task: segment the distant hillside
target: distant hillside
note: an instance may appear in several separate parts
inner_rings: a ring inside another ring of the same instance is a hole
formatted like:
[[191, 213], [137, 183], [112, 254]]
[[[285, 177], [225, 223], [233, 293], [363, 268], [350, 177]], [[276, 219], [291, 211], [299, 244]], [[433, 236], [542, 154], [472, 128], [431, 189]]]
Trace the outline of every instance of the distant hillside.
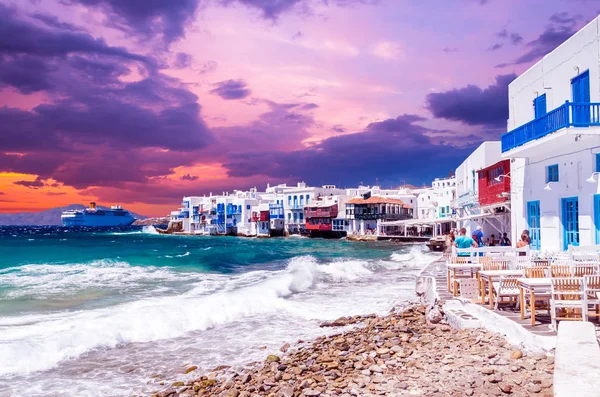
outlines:
[[[61, 215], [64, 210], [82, 209], [88, 207], [81, 204], [72, 204], [67, 206], [53, 208], [45, 211], [37, 212], [27, 212], [8, 214], [0, 214], [0, 225], [61, 225]], [[141, 215], [131, 212], [132, 216], [137, 219], [146, 219], [146, 216]], [[99, 209], [109, 209], [108, 207], [98, 206]]]

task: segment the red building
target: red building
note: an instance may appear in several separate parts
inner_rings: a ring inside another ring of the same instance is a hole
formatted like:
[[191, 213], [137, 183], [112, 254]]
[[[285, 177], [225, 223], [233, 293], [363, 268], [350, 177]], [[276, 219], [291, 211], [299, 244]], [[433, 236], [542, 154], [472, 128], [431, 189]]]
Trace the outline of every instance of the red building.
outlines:
[[511, 200], [510, 199], [510, 160], [503, 160], [493, 165], [478, 171], [478, 198], [480, 207], [490, 206], [496, 204], [501, 204]]

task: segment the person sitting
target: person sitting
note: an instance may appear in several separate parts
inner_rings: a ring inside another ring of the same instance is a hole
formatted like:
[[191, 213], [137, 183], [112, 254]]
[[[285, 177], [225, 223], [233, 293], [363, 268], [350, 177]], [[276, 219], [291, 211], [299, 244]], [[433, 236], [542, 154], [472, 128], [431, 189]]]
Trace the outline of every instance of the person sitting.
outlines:
[[[530, 239], [528, 234], [524, 233], [522, 233], [521, 238], [521, 240], [517, 242], [516, 247], [517, 248], [522, 248], [526, 247], [530, 245]], [[526, 253], [524, 252], [519, 252], [519, 256], [526, 256]]]
[[[467, 232], [465, 228], [461, 228], [459, 232], [459, 236], [455, 239], [454, 246], [458, 248], [477, 248], [478, 244], [470, 237], [466, 235]], [[470, 256], [470, 253], [466, 252], [462, 252], [457, 255], [463, 257]]]
[[495, 246], [497, 245], [497, 241], [496, 241], [494, 233], [493, 235], [492, 233], [490, 243], [487, 245], [491, 246]]

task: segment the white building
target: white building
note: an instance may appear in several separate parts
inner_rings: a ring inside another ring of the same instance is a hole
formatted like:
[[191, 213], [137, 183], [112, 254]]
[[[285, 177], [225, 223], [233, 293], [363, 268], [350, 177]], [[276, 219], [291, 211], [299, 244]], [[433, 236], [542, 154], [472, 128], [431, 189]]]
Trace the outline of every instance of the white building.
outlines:
[[321, 187], [314, 187], [308, 186], [303, 182], [299, 182], [296, 187], [288, 187], [284, 185], [278, 185], [282, 188], [282, 192], [284, 199], [284, 212], [286, 232], [290, 234], [300, 233], [305, 231], [305, 226], [304, 207], [310, 205], [313, 200], [319, 199], [325, 196], [332, 196], [345, 195], [345, 189], [337, 189], [335, 185], [325, 185]]
[[547, 250], [567, 249], [568, 245], [587, 245], [600, 243], [600, 201], [598, 176], [600, 171], [600, 17], [594, 20], [524, 73], [509, 85], [509, 109], [508, 132], [502, 136], [502, 158], [511, 159], [511, 188], [513, 192], [512, 220], [513, 244], [524, 228], [530, 231], [532, 247]]
[[509, 232], [509, 218], [503, 214], [496, 214], [496, 207], [482, 208], [479, 204], [479, 180], [478, 171], [491, 166], [497, 163], [501, 160], [501, 145], [500, 141], [486, 141], [471, 153], [455, 171], [456, 183], [456, 199], [453, 204], [456, 214], [457, 228], [467, 228], [467, 234], [471, 235], [478, 226], [482, 226], [482, 230], [485, 239], [493, 234], [499, 240], [499, 234], [505, 232]]

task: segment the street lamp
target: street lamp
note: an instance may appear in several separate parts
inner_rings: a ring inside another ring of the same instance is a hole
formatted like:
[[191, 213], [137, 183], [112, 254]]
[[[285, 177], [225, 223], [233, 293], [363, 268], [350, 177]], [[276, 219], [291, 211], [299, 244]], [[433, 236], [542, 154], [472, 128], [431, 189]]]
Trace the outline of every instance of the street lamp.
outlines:
[[586, 181], [592, 183], [596, 183], [596, 181], [594, 177], [596, 174], [600, 174], [600, 172], [593, 172], [591, 175]]
[[510, 174], [506, 174], [504, 175], [500, 175], [494, 178], [495, 181], [500, 182], [501, 182], [501, 179], [499, 178], [510, 178]]

